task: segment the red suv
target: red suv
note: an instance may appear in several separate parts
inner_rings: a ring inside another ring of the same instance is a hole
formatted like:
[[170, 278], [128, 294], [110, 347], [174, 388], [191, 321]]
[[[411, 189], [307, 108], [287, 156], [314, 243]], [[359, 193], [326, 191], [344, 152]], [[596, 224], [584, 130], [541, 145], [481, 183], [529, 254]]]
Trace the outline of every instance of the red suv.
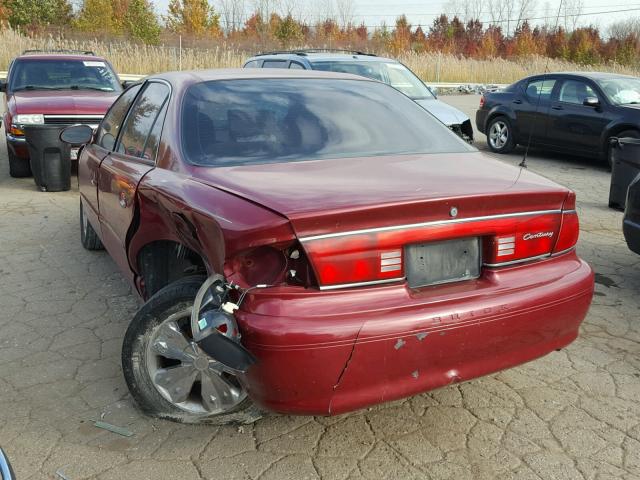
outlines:
[[92, 52], [74, 52], [66, 51], [46, 52], [29, 50], [13, 60], [10, 65], [6, 82], [0, 82], [0, 91], [6, 92], [3, 119], [5, 127], [7, 147], [11, 177], [22, 177], [31, 175], [28, 151], [24, 131], [24, 126], [53, 124], [62, 126], [80, 123], [97, 126], [107, 110], [122, 91], [122, 87], [111, 65], [103, 58], [95, 56]]

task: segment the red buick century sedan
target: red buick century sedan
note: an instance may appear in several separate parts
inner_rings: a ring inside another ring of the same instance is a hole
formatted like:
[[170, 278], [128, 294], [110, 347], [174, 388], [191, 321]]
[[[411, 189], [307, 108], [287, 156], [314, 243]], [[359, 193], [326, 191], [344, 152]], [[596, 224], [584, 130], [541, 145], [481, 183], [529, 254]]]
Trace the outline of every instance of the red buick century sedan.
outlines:
[[146, 414], [187, 422], [249, 421], [265, 410], [294, 414], [332, 415], [402, 398], [518, 365], [568, 345], [576, 338], [593, 296], [593, 271], [575, 252], [579, 229], [574, 192], [528, 171], [508, 166], [475, 150], [417, 104], [390, 86], [364, 78], [335, 73], [250, 69], [171, 73], [154, 76], [122, 93], [95, 132], [85, 126], [70, 127], [61, 134], [67, 143], [84, 144], [79, 163], [81, 240], [88, 250], [104, 246], [146, 302], [129, 325], [123, 344], [123, 370], [132, 395]]

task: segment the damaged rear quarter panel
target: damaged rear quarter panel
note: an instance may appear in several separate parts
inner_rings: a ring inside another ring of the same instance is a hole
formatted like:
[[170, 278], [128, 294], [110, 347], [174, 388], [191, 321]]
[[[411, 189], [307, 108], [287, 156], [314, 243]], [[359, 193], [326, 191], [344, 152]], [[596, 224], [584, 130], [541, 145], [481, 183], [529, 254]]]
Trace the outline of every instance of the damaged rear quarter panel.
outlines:
[[138, 189], [139, 213], [139, 226], [132, 236], [129, 246], [130, 264], [135, 267], [138, 254], [143, 247], [152, 242], [162, 240], [174, 241], [188, 247], [202, 257], [210, 273], [223, 273], [225, 259], [248, 248], [288, 241], [296, 238], [287, 219], [238, 197], [193, 180], [182, 174], [162, 169], [154, 169], [145, 176]]

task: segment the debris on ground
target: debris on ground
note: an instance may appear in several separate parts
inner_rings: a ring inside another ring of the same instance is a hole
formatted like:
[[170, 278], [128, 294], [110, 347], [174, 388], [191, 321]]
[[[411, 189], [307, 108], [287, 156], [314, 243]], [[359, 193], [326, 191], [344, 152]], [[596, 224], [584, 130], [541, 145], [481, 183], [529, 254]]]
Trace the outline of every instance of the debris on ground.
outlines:
[[134, 433], [127, 429], [123, 427], [116, 426], [102, 421], [96, 421], [94, 424], [95, 427], [107, 430], [111, 432], [122, 436], [129, 437], [133, 436]]

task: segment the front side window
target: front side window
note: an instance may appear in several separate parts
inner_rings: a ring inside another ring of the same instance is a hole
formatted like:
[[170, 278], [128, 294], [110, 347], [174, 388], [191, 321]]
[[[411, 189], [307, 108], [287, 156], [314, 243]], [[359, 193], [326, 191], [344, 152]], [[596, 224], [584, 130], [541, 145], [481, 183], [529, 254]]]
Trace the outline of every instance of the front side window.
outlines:
[[[127, 118], [120, 138], [116, 150], [119, 153], [149, 160], [155, 160], [154, 152], [157, 146], [152, 149], [147, 149], [148, 140], [153, 129], [160, 112], [163, 108], [169, 95], [169, 89], [165, 84], [154, 82], [150, 82], [138, 97]], [[160, 140], [157, 138], [151, 142]]]
[[589, 85], [584, 82], [573, 80], [567, 80], [562, 83], [559, 95], [559, 101], [561, 102], [582, 105], [585, 99], [589, 97], [593, 97], [597, 98], [597, 95]]
[[34, 90], [95, 90], [109, 92], [120, 92], [122, 88], [115, 73], [105, 61], [99, 60], [71, 60], [53, 59], [49, 60], [35, 59], [18, 59], [12, 67], [9, 91]]
[[288, 79], [232, 80], [203, 82], [192, 86], [186, 92], [182, 107], [181, 129], [183, 150], [188, 161], [198, 165], [219, 166], [258, 163], [290, 162], [316, 159], [428, 153], [463, 152], [475, 151], [419, 105], [397, 91], [383, 84], [368, 81], [327, 79]]
[[111, 107], [103, 119], [97, 131], [95, 143], [109, 151], [113, 150], [121, 126], [132, 103], [141, 87], [140, 85], [134, 85], [125, 91], [116, 101]]
[[392, 62], [368, 61], [317, 61], [312, 63], [313, 69], [319, 70], [353, 74], [384, 82], [392, 86], [414, 100], [434, 98], [432, 93], [418, 77], [406, 67], [400, 63]]
[[596, 81], [611, 103], [618, 105], [627, 104], [640, 104], [640, 79], [632, 77], [618, 77], [616, 78], [597, 79]]
[[556, 82], [556, 80], [547, 78], [548, 79], [538, 79], [530, 81], [526, 86], [526, 96], [530, 102], [544, 101], [549, 101], [551, 97], [552, 92]]

